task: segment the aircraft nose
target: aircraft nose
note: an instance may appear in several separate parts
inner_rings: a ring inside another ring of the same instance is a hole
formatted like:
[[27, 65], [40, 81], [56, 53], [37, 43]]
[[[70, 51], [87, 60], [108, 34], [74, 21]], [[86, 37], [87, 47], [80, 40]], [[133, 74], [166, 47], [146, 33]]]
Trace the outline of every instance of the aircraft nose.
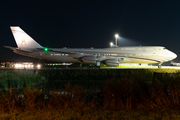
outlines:
[[172, 52], [171, 52], [170, 56], [174, 59], [178, 56], [174, 53]]
[[176, 58], [178, 56], [174, 53], [173, 52], [173, 57]]

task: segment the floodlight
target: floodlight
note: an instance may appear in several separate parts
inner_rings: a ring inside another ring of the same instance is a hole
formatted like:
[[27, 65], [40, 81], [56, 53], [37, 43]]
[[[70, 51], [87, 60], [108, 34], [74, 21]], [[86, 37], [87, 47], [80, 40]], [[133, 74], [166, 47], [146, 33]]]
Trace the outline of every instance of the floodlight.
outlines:
[[118, 38], [120, 36], [117, 34], [115, 34], [115, 37]]

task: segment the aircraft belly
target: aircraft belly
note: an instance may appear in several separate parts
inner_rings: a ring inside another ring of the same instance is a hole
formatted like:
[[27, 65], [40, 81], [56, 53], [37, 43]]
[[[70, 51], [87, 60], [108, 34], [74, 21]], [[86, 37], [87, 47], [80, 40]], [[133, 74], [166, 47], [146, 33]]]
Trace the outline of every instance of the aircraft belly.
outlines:
[[139, 59], [131, 58], [127, 58], [131, 61], [129, 62], [124, 61], [126, 62], [119, 62], [122, 63], [157, 63], [157, 61], [155, 61], [144, 59]]

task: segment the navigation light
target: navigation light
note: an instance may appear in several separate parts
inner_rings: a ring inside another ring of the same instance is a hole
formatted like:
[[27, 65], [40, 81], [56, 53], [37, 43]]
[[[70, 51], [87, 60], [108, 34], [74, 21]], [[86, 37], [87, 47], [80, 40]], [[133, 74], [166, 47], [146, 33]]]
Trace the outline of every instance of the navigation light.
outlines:
[[48, 51], [48, 48], [44, 48], [44, 51]]

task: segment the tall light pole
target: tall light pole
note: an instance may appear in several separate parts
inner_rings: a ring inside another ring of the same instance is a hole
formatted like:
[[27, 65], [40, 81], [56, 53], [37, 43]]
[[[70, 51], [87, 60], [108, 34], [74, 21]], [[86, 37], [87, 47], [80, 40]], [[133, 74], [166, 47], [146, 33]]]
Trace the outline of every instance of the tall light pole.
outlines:
[[115, 42], [116, 47], [118, 47], [117, 44], [117, 38], [120, 36], [117, 34], [115, 34], [115, 39], [116, 37]]

